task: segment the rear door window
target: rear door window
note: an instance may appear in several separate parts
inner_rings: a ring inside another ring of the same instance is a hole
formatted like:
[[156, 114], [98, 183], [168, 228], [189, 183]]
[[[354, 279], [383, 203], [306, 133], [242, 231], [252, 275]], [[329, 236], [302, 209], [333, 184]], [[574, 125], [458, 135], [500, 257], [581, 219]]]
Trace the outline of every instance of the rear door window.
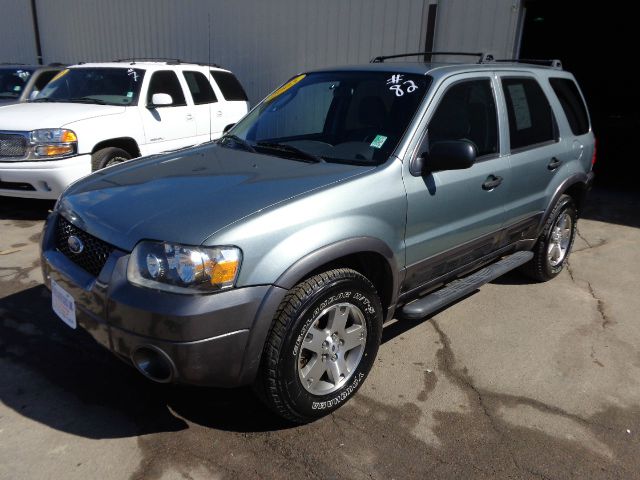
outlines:
[[511, 151], [526, 148], [556, 140], [556, 131], [553, 113], [547, 98], [537, 81], [532, 78], [503, 78], [502, 83], [508, 114]]
[[200, 72], [192, 71], [185, 71], [183, 73], [193, 99], [195, 105], [198, 105], [216, 102], [217, 99], [210, 83], [206, 76]]
[[574, 81], [570, 79], [562, 78], [550, 78], [549, 80], [552, 87], [559, 100], [567, 119], [571, 129], [574, 135], [582, 135], [589, 132], [589, 120], [585, 104]]
[[248, 98], [241, 84], [233, 74], [229, 72], [216, 70], [212, 70], [211, 74], [218, 85], [224, 97], [228, 101], [248, 101]]

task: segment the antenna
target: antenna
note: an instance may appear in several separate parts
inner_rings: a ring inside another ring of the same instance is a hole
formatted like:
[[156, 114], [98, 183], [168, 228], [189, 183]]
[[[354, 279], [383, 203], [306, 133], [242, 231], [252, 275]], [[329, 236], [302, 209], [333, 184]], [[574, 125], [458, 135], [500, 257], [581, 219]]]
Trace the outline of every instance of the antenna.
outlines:
[[[210, 13], [208, 13], [208, 64], [211, 65], [211, 24]], [[209, 141], [212, 142], [212, 104], [213, 103], [209, 102]], [[212, 78], [211, 69], [212, 68], [208, 67], [208, 74], [210, 83], [212, 83]], [[213, 88], [213, 86], [210, 87]]]

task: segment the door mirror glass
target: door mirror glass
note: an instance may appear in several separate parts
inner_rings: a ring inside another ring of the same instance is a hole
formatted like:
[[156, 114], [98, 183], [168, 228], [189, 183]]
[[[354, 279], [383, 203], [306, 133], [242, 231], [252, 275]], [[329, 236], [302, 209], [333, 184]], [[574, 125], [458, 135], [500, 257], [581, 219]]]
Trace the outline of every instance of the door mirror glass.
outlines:
[[170, 94], [163, 93], [156, 93], [152, 95], [151, 103], [148, 106], [152, 108], [164, 106], [168, 106], [173, 104], [173, 100]]

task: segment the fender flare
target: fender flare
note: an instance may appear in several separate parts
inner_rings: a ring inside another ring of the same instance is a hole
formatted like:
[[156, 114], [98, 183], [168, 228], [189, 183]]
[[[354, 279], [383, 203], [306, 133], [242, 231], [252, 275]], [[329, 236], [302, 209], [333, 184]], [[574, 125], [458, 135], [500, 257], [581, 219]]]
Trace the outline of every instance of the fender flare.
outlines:
[[351, 254], [370, 252], [380, 254], [385, 258], [389, 265], [392, 277], [392, 288], [386, 321], [394, 313], [398, 295], [400, 276], [400, 271], [396, 257], [391, 248], [382, 240], [372, 237], [363, 236], [346, 239], [327, 245], [309, 253], [292, 264], [274, 283], [265, 296], [253, 322], [247, 342], [242, 363], [240, 383], [245, 385], [253, 383], [257, 374], [261, 359], [265, 341], [274, 319], [275, 312], [289, 290], [308, 274], [325, 264]]
[[582, 184], [584, 187], [584, 194], [586, 194], [590, 189], [593, 183], [594, 176], [593, 172], [586, 173], [582, 172], [578, 173], [575, 173], [564, 180], [555, 190], [550, 202], [546, 208], [538, 226], [538, 232], [541, 233], [554, 207], [560, 198], [568, 189], [577, 184]]

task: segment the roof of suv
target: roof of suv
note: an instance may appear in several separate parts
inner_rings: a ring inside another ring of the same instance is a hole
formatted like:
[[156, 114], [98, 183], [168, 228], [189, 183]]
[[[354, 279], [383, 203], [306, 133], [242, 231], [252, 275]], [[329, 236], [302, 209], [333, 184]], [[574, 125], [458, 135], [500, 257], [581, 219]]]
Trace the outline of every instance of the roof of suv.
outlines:
[[129, 67], [135, 67], [150, 70], [161, 69], [167, 69], [196, 68], [215, 70], [230, 71], [214, 64], [208, 65], [209, 64], [188, 63], [176, 61], [146, 60], [135, 60], [128, 60], [105, 62], [80, 63], [71, 65], [67, 68], [109, 68], [118, 67], [122, 68]]
[[431, 62], [402, 62], [395, 61], [391, 62], [381, 62], [320, 68], [311, 70], [308, 72], [347, 71], [357, 71], [386, 72], [424, 75], [439, 72], [446, 74], [476, 71], [514, 70], [529, 71], [547, 71], [561, 72], [562, 70], [549, 66], [526, 63], [508, 62], [495, 62], [479, 63], [475, 62], [457, 63]]

